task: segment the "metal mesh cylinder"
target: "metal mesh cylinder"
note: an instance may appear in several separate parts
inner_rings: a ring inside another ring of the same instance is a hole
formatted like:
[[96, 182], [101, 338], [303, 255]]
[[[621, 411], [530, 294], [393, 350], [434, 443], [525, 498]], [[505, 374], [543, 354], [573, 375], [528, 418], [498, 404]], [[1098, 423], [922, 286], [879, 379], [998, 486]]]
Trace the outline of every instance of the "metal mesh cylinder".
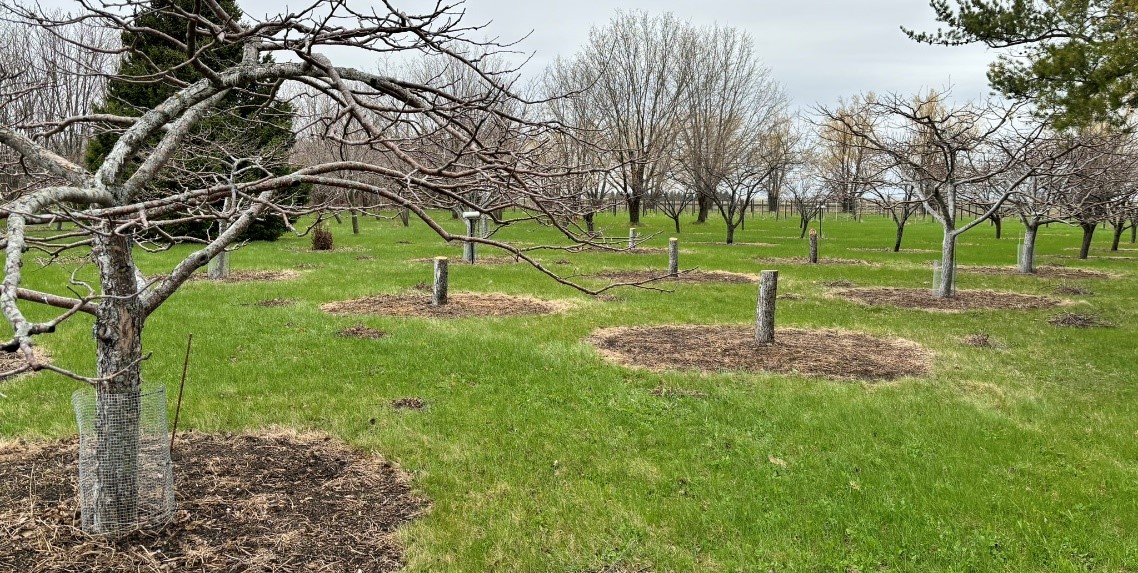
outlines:
[[77, 391], [72, 395], [72, 403], [78, 423], [80, 436], [79, 455], [79, 488], [82, 528], [91, 534], [116, 534], [143, 526], [165, 523], [173, 516], [175, 504], [164, 386], [144, 386], [140, 391], [125, 393], [96, 392], [90, 388]]

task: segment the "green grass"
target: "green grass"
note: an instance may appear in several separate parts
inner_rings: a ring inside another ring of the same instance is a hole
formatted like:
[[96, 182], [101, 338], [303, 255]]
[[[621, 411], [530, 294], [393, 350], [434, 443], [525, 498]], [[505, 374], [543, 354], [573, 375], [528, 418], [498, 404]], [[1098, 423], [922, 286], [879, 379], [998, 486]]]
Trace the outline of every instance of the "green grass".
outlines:
[[[1138, 571], [1138, 377], [1135, 373], [1136, 258], [1054, 259], [1075, 254], [1078, 232], [1053, 225], [1039, 238], [1041, 260], [1119, 273], [1116, 279], [1071, 281], [1094, 290], [1094, 296], [1068, 296], [1072, 311], [1097, 313], [1117, 326], [1090, 330], [1059, 329], [1045, 322], [1055, 311], [980, 311], [946, 314], [863, 306], [826, 297], [822, 282], [844, 278], [861, 286], [928, 287], [936, 254], [851, 251], [892, 245], [892, 224], [876, 217], [857, 222], [834, 216], [825, 221], [822, 256], [874, 260], [882, 266], [780, 265], [780, 292], [804, 296], [779, 302], [779, 325], [849, 329], [916, 340], [937, 355], [931, 376], [883, 384], [858, 384], [782, 375], [651, 373], [608, 365], [580, 340], [597, 327], [668, 323], [746, 323], [754, 318], [754, 285], [679, 285], [670, 293], [624, 289], [615, 301], [592, 300], [521, 265], [451, 268], [452, 291], [501, 292], [580, 301], [568, 314], [537, 318], [437, 320], [325, 315], [318, 305], [373, 293], [402, 291], [430, 279], [430, 265], [409, 259], [459, 254], [421, 225], [364, 219], [360, 236], [351, 236], [349, 224], [332, 225], [339, 252], [307, 252], [307, 238], [251, 245], [232, 256], [234, 270], [310, 267], [299, 279], [274, 283], [188, 284], [146, 324], [146, 379], [176, 385], [188, 333], [195, 343], [181, 427], [233, 431], [279, 426], [322, 430], [396, 461], [412, 474], [414, 488], [433, 502], [429, 512], [400, 531], [411, 571], [595, 571], [610, 565], [666, 571]], [[774, 243], [775, 247], [711, 244], [725, 235], [721, 222], [683, 228], [681, 266], [754, 273], [769, 266], [754, 259], [806, 255], [793, 220], [750, 220], [736, 241]], [[76, 432], [67, 397], [78, 384], [44, 372], [0, 387], [0, 436], [54, 437]], [[1018, 227], [1009, 223], [1000, 242], [986, 224], [962, 236], [958, 257], [962, 265], [1013, 265]], [[538, 256], [565, 274], [665, 265], [667, 256], [547, 252]], [[77, 319], [41, 342], [62, 366], [94, 373], [90, 323]], [[960, 273], [957, 286], [1049, 295], [1060, 280]], [[905, 248], [939, 250], [940, 228], [917, 220], [906, 233]], [[526, 243], [553, 242], [551, 230], [534, 226], [506, 230], [501, 236]], [[336, 337], [334, 332], [359, 322], [389, 332], [381, 341]], [[28, 265], [27, 285], [58, 285], [67, 271]], [[650, 216], [640, 233], [660, 232], [647, 246], [665, 247], [671, 222]], [[958, 338], [983, 331], [1002, 343], [998, 350], [963, 346]], [[649, 392], [659, 384], [705, 392], [707, 397], [656, 397]], [[418, 395], [430, 404], [422, 411], [395, 411], [389, 400]], [[143, 257], [145, 271], [167, 269], [179, 251]], [[625, 236], [628, 227], [618, 215], [601, 221], [609, 235]], [[268, 298], [295, 298], [293, 307], [265, 308], [247, 305]], [[1104, 256], [1105, 232], [1093, 253]]]

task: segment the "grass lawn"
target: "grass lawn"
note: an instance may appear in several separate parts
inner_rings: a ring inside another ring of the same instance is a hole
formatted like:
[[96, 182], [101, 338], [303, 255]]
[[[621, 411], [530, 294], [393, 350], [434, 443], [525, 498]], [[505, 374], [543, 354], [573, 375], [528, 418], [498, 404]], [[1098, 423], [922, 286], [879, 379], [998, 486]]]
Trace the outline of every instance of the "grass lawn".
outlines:
[[[498, 292], [577, 301], [572, 311], [554, 316], [451, 320], [330, 316], [318, 308], [326, 302], [404, 291], [431, 279], [431, 264], [411, 260], [460, 253], [459, 245], [445, 245], [421, 223], [363, 219], [360, 235], [333, 223], [337, 251], [311, 253], [307, 237], [250, 245], [232, 257], [233, 270], [301, 269], [299, 278], [276, 282], [187, 285], [147, 322], [145, 378], [176, 387], [188, 333], [194, 333], [194, 349], [180, 427], [229, 432], [277, 427], [320, 430], [395, 461], [412, 474], [414, 489], [433, 503], [430, 511], [400, 531], [410, 571], [1019, 571], [1138, 571], [1138, 354], [1135, 350], [1138, 247], [1110, 254], [1103, 231], [1089, 261], [1077, 261], [1078, 232], [1054, 224], [1039, 237], [1039, 261], [1114, 272], [1118, 278], [1069, 281], [960, 272], [957, 286], [1050, 295], [1061, 282], [1089, 288], [1093, 295], [1060, 296], [1072, 305], [1063, 309], [942, 313], [871, 307], [827, 297], [823, 283], [843, 279], [859, 286], [929, 287], [939, 250], [940, 226], [920, 219], [907, 230], [904, 247], [930, 251], [891, 253], [893, 224], [878, 217], [858, 222], [832, 215], [823, 223], [822, 257], [866, 259], [880, 265], [762, 264], [757, 258], [806, 256], [806, 241], [798, 239], [796, 220], [755, 219], [736, 235], [741, 245], [724, 246], [722, 222], [683, 228], [681, 267], [752, 273], [778, 267], [781, 292], [802, 296], [779, 302], [779, 326], [837, 328], [912, 339], [936, 354], [932, 375], [872, 385], [774, 374], [651, 373], [610, 365], [580, 341], [596, 328], [640, 324], [742, 324], [753, 320], [756, 286], [738, 284], [679, 284], [666, 293], [620, 289], [615, 300], [595, 300], [553, 282], [526, 265], [451, 266], [451, 292]], [[0, 385], [0, 437], [58, 437], [76, 432], [68, 397], [78, 384], [48, 372]], [[570, 274], [666, 266], [666, 254], [549, 253], [537, 253], [555, 271]], [[986, 223], [962, 236], [958, 253], [960, 265], [1014, 265], [1019, 226], [1009, 223], [999, 241]], [[58, 364], [93, 375], [94, 351], [89, 320], [77, 319], [40, 340]], [[1046, 319], [1061, 311], [1097, 314], [1115, 327], [1080, 329], [1051, 327]], [[27, 262], [25, 284], [58, 290], [70, 271]], [[526, 226], [505, 230], [498, 236], [533, 245], [557, 240], [549, 228]], [[650, 215], [640, 235], [658, 232], [645, 246], [666, 247], [671, 221]], [[140, 256], [145, 271], [161, 272], [188, 249]], [[376, 341], [336, 336], [336, 332], [359, 323], [388, 333]], [[622, 215], [601, 217], [600, 225], [612, 237], [628, 234]], [[980, 332], [992, 336], [997, 348], [967, 347], [959, 339]], [[427, 401], [423, 410], [396, 410], [390, 401], [408, 396]], [[659, 385], [703, 394], [653, 395]], [[259, 307], [257, 301], [292, 298], [293, 306]]]

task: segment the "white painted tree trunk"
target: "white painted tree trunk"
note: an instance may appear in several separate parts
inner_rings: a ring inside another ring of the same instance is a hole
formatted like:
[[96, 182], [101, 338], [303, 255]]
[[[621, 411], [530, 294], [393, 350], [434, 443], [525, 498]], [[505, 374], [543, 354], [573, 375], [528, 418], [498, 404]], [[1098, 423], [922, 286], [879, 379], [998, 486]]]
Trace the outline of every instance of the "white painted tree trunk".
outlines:
[[760, 275], [759, 291], [756, 312], [756, 342], [763, 344], [774, 343], [776, 302], [778, 274], [778, 270], [763, 270]]

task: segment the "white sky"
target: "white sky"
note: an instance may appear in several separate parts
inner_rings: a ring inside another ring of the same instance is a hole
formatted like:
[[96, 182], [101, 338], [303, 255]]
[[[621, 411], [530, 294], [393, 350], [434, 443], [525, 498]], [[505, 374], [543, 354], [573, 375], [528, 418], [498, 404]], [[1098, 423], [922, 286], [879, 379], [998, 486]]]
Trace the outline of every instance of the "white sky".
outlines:
[[758, 53], [797, 106], [836, 103], [837, 99], [868, 91], [910, 94], [929, 88], [943, 89], [951, 86], [954, 100], [980, 99], [990, 92], [985, 75], [987, 63], [996, 57], [982, 46], [948, 47], [920, 45], [906, 38], [899, 26], [923, 30], [935, 30], [937, 26], [927, 0], [591, 0], [557, 1], [467, 0], [466, 6], [469, 22], [490, 21], [487, 32], [505, 39], [531, 35], [518, 47], [535, 55], [525, 71], [537, 75], [557, 54], [570, 55], [587, 41], [590, 26], [605, 24], [617, 9], [672, 13], [697, 25], [719, 23], [746, 30], [753, 36]]

